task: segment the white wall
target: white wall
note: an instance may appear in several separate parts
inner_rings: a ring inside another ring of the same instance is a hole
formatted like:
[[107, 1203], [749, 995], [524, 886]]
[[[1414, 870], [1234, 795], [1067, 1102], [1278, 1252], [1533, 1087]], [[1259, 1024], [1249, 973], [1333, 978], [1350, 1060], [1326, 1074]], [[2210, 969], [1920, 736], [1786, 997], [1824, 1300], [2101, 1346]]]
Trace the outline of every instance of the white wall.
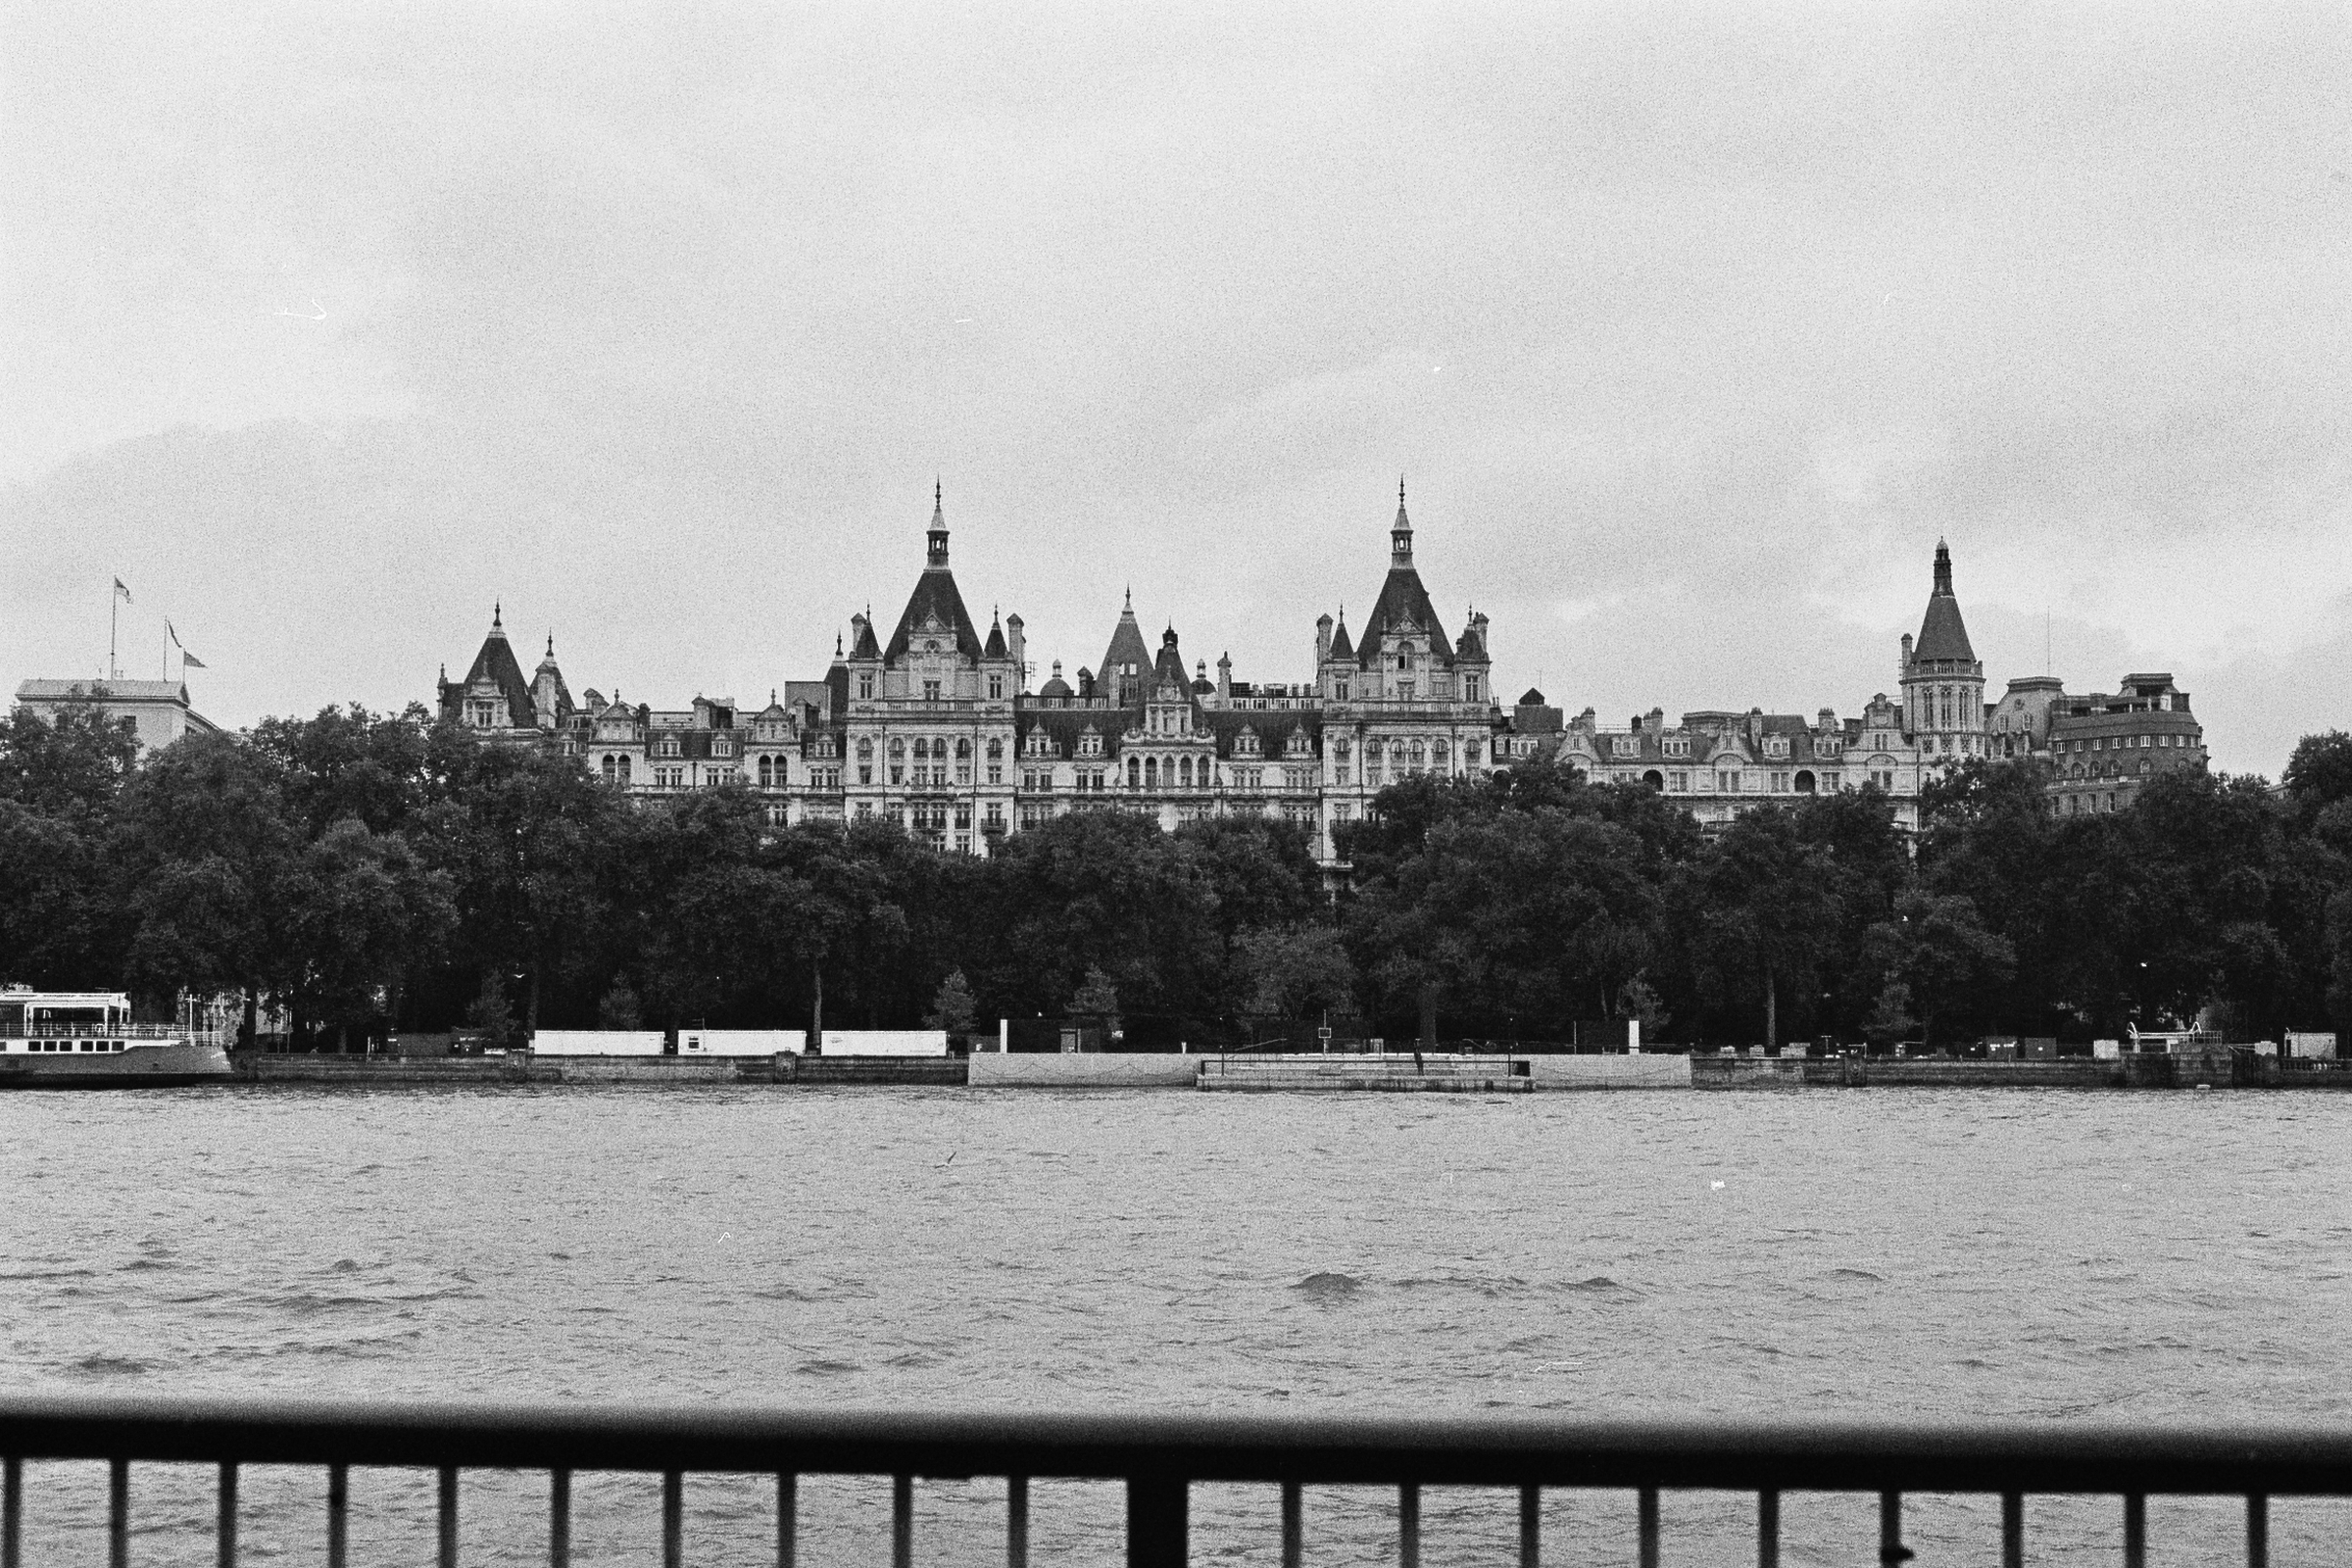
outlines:
[[665, 1042], [662, 1031], [651, 1030], [620, 1031], [615, 1030], [574, 1031], [541, 1030], [534, 1035], [530, 1046], [534, 1054], [546, 1055], [662, 1055]]
[[1538, 1090], [1588, 1089], [1649, 1089], [1690, 1088], [1692, 1079], [1690, 1058], [1683, 1054], [1547, 1054], [1526, 1057], [1535, 1086]]
[[949, 1053], [948, 1037], [945, 1031], [843, 1031], [827, 1030], [822, 1033], [822, 1055], [827, 1055], [946, 1056]]
[[678, 1035], [680, 1054], [713, 1056], [767, 1056], [782, 1053], [800, 1054], [806, 1047], [806, 1030], [726, 1030], [681, 1029]]

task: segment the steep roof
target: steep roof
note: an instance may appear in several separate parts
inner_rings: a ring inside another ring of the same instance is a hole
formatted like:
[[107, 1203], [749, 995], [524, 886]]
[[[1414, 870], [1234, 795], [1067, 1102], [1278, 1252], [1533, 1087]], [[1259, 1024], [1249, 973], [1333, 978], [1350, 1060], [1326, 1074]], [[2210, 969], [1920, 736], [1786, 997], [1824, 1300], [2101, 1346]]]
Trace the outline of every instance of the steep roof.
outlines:
[[957, 651], [965, 658], [976, 661], [984, 657], [985, 649], [962, 601], [951, 570], [944, 565], [927, 567], [918, 580], [882, 658], [895, 664], [908, 652], [912, 637], [926, 631], [953, 634]]
[[949, 565], [948, 534], [940, 489], [935, 483], [935, 511], [929, 526], [926, 567], [912, 592], [882, 658], [894, 665], [908, 652], [912, 636], [923, 633], [953, 634], [958, 654], [975, 662], [984, 657], [983, 645], [962, 601]]
[[984, 648], [984, 657], [994, 660], [1009, 658], [1007, 646], [1003, 632], [1002, 621], [992, 618], [992, 626]]
[[1141, 703], [1146, 675], [1153, 666], [1152, 657], [1141, 634], [1130, 593], [1100, 668], [1100, 685], [1107, 690], [1130, 665], [1136, 673], [1131, 688], [1117, 693], [1122, 703]]
[[495, 683], [507, 699], [511, 722], [518, 727], [529, 727], [536, 723], [535, 709], [530, 695], [529, 686], [504, 631], [502, 611], [494, 606], [493, 625], [462, 684], [466, 687], [486, 678]]
[[1335, 659], [1348, 659], [1355, 657], [1355, 650], [1345, 623], [1344, 612], [1338, 625], [1331, 648], [1331, 656]]
[[1400, 483], [1397, 513], [1392, 530], [1392, 565], [1365, 624], [1355, 651], [1361, 668], [1375, 668], [1384, 646], [1408, 626], [1430, 638], [1431, 651], [1441, 666], [1450, 668], [1454, 662], [1452, 645], [1443, 632], [1441, 623], [1411, 561], [1411, 524], [1407, 515]]
[[1176, 634], [1171, 626], [1164, 634], [1162, 645], [1154, 664], [1152, 686], [1153, 695], [1161, 688], [1171, 685], [1189, 701], [1195, 692], [1194, 680], [1185, 670]]
[[1936, 555], [1935, 585], [1912, 657], [1917, 661], [1976, 662], [1976, 659], [1952, 586], [1952, 573], [1948, 547], [1939, 539]]

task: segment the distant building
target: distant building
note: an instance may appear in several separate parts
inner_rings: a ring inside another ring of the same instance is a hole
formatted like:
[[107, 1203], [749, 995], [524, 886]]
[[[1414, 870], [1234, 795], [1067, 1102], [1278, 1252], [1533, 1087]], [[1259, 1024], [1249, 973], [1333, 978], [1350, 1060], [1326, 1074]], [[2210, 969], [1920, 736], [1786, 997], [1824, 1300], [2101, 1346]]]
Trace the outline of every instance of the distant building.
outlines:
[[[1382, 788], [1410, 777], [1474, 778], [1535, 759], [1552, 759], [1592, 782], [1651, 787], [1717, 828], [1757, 805], [1875, 787], [1889, 798], [1898, 825], [1916, 831], [1923, 786], [1939, 771], [1974, 758], [2037, 758], [2076, 766], [2121, 765], [2118, 735], [2195, 733], [2170, 677], [2131, 677], [2129, 699], [2069, 699], [2055, 677], [2018, 679], [1990, 706], [1954, 589], [1950, 550], [1939, 540], [1920, 633], [1901, 638], [1898, 698], [1875, 693], [1852, 717], [1728, 710], [1636, 715], [1624, 729], [1604, 728], [1590, 708], [1572, 719], [1533, 689], [1506, 710], [1495, 698], [1488, 617], [1472, 610], [1456, 635], [1446, 632], [1418, 572], [1401, 485], [1384, 580], [1356, 637], [1340, 614], [1316, 619], [1312, 680], [1281, 684], [1237, 680], [1230, 658], [1187, 662], [1172, 623], [1152, 648], [1128, 595], [1098, 667], [1065, 679], [1060, 662], [1033, 693], [1022, 617], [997, 614], [982, 634], [952, 572], [943, 498], [936, 489], [923, 568], [888, 635], [868, 612], [854, 613], [822, 679], [784, 682], [756, 714], [723, 696], [662, 710], [586, 690], [575, 707], [552, 650], [527, 679], [508, 641], [500, 609], [465, 679], [438, 683], [442, 714], [492, 739], [535, 739], [580, 756], [596, 775], [641, 799], [738, 783], [760, 795], [772, 821], [883, 819], [956, 853], [986, 854], [1008, 836], [1076, 810], [1121, 809], [1171, 827], [1202, 817], [1257, 817], [1297, 823], [1327, 861], [1337, 827], [1366, 815]], [[2177, 741], [2151, 740], [2150, 761], [2189, 759]], [[2088, 710], [2166, 715], [2138, 729]], [[2118, 778], [2097, 788], [2102, 809], [2136, 786]]]
[[189, 733], [217, 733], [220, 727], [193, 710], [185, 682], [125, 680], [67, 680], [25, 679], [15, 694], [19, 706], [53, 723], [61, 710], [76, 707], [92, 708], [111, 719], [130, 719], [142, 754], [165, 748]]
[[2200, 724], [2190, 710], [2188, 694], [2177, 689], [2169, 672], [2125, 675], [2120, 693], [2059, 698], [2051, 708], [2048, 744], [2053, 772], [2047, 788], [2053, 813], [2070, 815], [2118, 810], [2130, 806], [2142, 786], [2158, 774], [2180, 768], [2204, 769], [2208, 760]]

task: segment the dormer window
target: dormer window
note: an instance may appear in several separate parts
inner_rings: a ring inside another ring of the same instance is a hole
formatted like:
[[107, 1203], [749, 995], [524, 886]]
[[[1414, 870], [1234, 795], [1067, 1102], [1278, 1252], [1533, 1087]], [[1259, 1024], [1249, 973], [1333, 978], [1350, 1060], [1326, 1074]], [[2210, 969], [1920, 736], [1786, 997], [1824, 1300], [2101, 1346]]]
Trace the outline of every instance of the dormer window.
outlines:
[[1633, 758], [1640, 756], [1641, 748], [1639, 738], [1630, 735], [1613, 737], [1612, 744], [1613, 755], [1623, 758]]
[[1769, 759], [1784, 760], [1789, 756], [1790, 747], [1788, 737], [1775, 735], [1766, 737], [1763, 746], [1764, 755]]

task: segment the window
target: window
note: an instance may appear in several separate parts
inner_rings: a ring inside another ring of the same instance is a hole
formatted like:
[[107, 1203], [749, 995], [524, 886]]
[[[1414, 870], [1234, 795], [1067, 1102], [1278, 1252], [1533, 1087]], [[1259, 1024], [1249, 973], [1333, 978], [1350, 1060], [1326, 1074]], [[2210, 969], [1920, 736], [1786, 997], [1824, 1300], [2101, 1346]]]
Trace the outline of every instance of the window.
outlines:
[[990, 701], [1002, 701], [1004, 696], [1004, 676], [992, 673], [989, 678], [988, 687]]
[[1415, 684], [1412, 680], [1406, 679], [1397, 681], [1397, 696], [1399, 701], [1408, 702], [1413, 700], [1415, 692]]
[[1464, 676], [1463, 680], [1464, 696], [1464, 701], [1477, 702], [1479, 695], [1479, 677], [1473, 674]]
[[861, 674], [858, 683], [858, 695], [860, 700], [871, 701], [874, 696], [874, 680], [870, 674]]
[[923, 690], [923, 700], [927, 703], [937, 704], [941, 699], [941, 682], [936, 679], [927, 679], [922, 682]]
[[1349, 701], [1349, 685], [1346, 679], [1340, 679], [1335, 684], [1335, 701], [1343, 703]]

